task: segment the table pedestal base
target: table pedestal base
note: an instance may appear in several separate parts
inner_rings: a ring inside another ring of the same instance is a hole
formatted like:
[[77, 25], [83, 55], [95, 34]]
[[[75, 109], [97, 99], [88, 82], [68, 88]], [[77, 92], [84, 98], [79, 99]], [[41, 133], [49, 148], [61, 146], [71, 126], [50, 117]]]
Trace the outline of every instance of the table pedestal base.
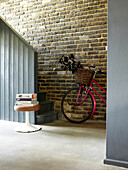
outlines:
[[24, 125], [19, 126], [15, 128], [15, 131], [23, 133], [27, 133], [34, 132], [38, 131], [42, 129], [43, 128], [36, 125], [33, 125], [29, 124], [29, 125], [25, 123]]
[[24, 112], [26, 113], [26, 123], [23, 125], [16, 127], [15, 129], [17, 132], [26, 133], [34, 132], [38, 131], [42, 129], [43, 128], [37, 125], [33, 125], [29, 123], [29, 112], [28, 111]]

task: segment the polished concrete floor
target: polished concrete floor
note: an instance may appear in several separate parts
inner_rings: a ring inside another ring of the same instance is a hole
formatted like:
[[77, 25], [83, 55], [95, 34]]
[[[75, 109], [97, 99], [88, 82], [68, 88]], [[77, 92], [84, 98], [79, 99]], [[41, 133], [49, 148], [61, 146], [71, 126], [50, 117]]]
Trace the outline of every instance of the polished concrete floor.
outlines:
[[20, 125], [21, 127], [21, 123], [17, 123], [5, 121], [0, 121], [0, 170], [122, 170], [127, 168], [123, 168], [114, 166], [103, 165], [103, 161], [105, 157], [105, 151], [106, 141], [105, 137], [106, 135], [105, 124], [103, 123], [92, 122], [88, 122], [78, 125], [70, 123], [64, 120], [59, 120], [52, 123], [42, 125], [42, 130], [37, 132], [29, 133], [19, 133], [14, 130], [14, 128]]

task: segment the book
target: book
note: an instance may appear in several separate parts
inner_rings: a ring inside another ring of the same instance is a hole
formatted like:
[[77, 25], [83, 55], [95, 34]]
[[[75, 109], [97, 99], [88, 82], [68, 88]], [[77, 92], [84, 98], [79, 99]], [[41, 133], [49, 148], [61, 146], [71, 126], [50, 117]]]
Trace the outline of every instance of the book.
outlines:
[[37, 94], [35, 93], [33, 94], [16, 94], [16, 98], [33, 98], [31, 99], [37, 98]]
[[16, 101], [37, 101], [37, 98], [32, 98], [34, 99], [30, 98], [16, 98]]
[[36, 101], [18, 101], [15, 103], [20, 104], [32, 104], [37, 103], [37, 99]]
[[15, 106], [34, 106], [39, 104], [38, 100], [37, 102], [32, 104], [33, 103], [24, 103], [18, 104], [20, 103], [15, 103]]

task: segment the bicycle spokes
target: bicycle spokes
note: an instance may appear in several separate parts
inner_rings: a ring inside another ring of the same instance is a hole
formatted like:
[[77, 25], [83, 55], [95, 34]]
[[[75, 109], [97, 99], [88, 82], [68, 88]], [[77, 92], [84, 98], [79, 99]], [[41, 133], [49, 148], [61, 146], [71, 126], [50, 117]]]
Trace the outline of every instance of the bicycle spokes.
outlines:
[[77, 123], [78, 121], [78, 123], [90, 117], [92, 109], [92, 99], [89, 94], [87, 96], [85, 101], [84, 99], [86, 95], [84, 90], [81, 90], [78, 96], [78, 89], [74, 88], [74, 89], [69, 91], [65, 96], [63, 102], [63, 110], [65, 117], [69, 119], [73, 122]]

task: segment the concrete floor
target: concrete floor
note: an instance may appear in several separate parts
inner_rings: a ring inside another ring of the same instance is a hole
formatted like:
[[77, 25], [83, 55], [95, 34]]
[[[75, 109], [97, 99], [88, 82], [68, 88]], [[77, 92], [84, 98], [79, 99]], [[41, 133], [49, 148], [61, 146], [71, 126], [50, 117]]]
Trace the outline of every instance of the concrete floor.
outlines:
[[122, 170], [127, 168], [123, 168], [114, 166], [103, 165], [103, 161], [105, 157], [105, 148], [106, 144], [105, 135], [106, 130], [105, 129], [105, 124], [99, 123], [88, 122], [78, 125], [70, 123], [64, 120], [59, 120], [52, 123], [42, 125], [42, 130], [37, 132], [31, 133], [21, 133], [15, 132], [14, 128], [22, 123], [17, 123], [5, 121], [0, 121], [0, 170]]

